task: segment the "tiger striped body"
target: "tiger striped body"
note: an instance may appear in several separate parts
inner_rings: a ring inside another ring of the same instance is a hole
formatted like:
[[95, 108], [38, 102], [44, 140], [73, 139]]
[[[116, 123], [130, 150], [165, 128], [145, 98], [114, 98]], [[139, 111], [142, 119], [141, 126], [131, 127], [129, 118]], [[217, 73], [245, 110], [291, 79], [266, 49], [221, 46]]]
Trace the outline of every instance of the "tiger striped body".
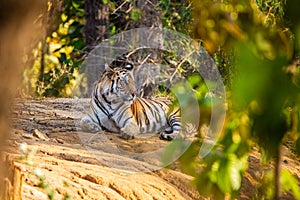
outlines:
[[106, 130], [114, 132], [119, 132], [121, 137], [127, 139], [133, 139], [137, 134], [144, 133], [160, 133], [160, 138], [162, 139], [171, 140], [177, 136], [181, 128], [180, 125], [179, 118], [175, 113], [169, 114], [169, 103], [167, 100], [155, 99], [149, 99], [136, 97], [135, 92], [136, 92], [132, 72], [132, 66], [127, 66], [127, 68], [119, 68], [109, 69], [105, 71], [102, 77], [97, 84], [96, 84], [92, 94], [91, 107], [90, 113], [81, 119], [81, 128], [86, 131], [93, 132], [97, 132], [102, 130]]

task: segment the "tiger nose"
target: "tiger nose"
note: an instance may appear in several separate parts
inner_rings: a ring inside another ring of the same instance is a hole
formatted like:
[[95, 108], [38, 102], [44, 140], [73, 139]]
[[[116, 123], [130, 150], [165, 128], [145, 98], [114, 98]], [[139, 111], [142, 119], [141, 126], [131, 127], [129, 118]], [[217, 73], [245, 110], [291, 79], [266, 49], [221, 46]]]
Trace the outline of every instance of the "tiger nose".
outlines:
[[136, 95], [135, 91], [134, 93], [131, 94], [133, 99], [135, 99]]

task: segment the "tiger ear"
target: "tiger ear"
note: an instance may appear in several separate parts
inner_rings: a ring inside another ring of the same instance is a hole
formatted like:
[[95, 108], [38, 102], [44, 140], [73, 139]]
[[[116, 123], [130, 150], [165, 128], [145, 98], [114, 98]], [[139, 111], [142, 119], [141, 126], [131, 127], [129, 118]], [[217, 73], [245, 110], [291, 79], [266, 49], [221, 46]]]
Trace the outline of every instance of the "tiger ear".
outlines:
[[113, 71], [113, 70], [106, 62], [105, 67], [105, 71], [109, 72]]

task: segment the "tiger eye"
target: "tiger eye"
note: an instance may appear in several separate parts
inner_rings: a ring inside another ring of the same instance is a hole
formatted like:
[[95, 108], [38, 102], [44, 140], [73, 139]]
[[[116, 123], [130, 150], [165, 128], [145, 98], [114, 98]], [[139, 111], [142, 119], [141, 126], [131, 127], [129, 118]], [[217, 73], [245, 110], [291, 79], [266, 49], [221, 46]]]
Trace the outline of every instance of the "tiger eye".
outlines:
[[127, 64], [125, 67], [125, 69], [130, 70], [132, 70], [133, 69], [133, 65], [131, 64]]

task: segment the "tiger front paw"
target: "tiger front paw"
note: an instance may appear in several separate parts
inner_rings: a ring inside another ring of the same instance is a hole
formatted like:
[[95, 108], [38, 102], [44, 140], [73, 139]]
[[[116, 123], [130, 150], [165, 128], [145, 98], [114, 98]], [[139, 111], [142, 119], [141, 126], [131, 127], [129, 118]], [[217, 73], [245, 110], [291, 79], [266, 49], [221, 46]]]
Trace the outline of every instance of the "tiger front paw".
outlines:
[[139, 127], [137, 125], [133, 124], [128, 124], [123, 128], [121, 128], [121, 132], [120, 137], [127, 140], [132, 139], [136, 138], [135, 137], [139, 132]]
[[123, 139], [128, 140], [136, 138], [135, 137], [135, 135], [126, 133], [125, 132], [121, 132], [120, 137]]
[[100, 126], [91, 120], [91, 119], [88, 115], [86, 116], [85, 116], [81, 119], [80, 124], [81, 130], [84, 131], [93, 133], [100, 132], [102, 130]]

